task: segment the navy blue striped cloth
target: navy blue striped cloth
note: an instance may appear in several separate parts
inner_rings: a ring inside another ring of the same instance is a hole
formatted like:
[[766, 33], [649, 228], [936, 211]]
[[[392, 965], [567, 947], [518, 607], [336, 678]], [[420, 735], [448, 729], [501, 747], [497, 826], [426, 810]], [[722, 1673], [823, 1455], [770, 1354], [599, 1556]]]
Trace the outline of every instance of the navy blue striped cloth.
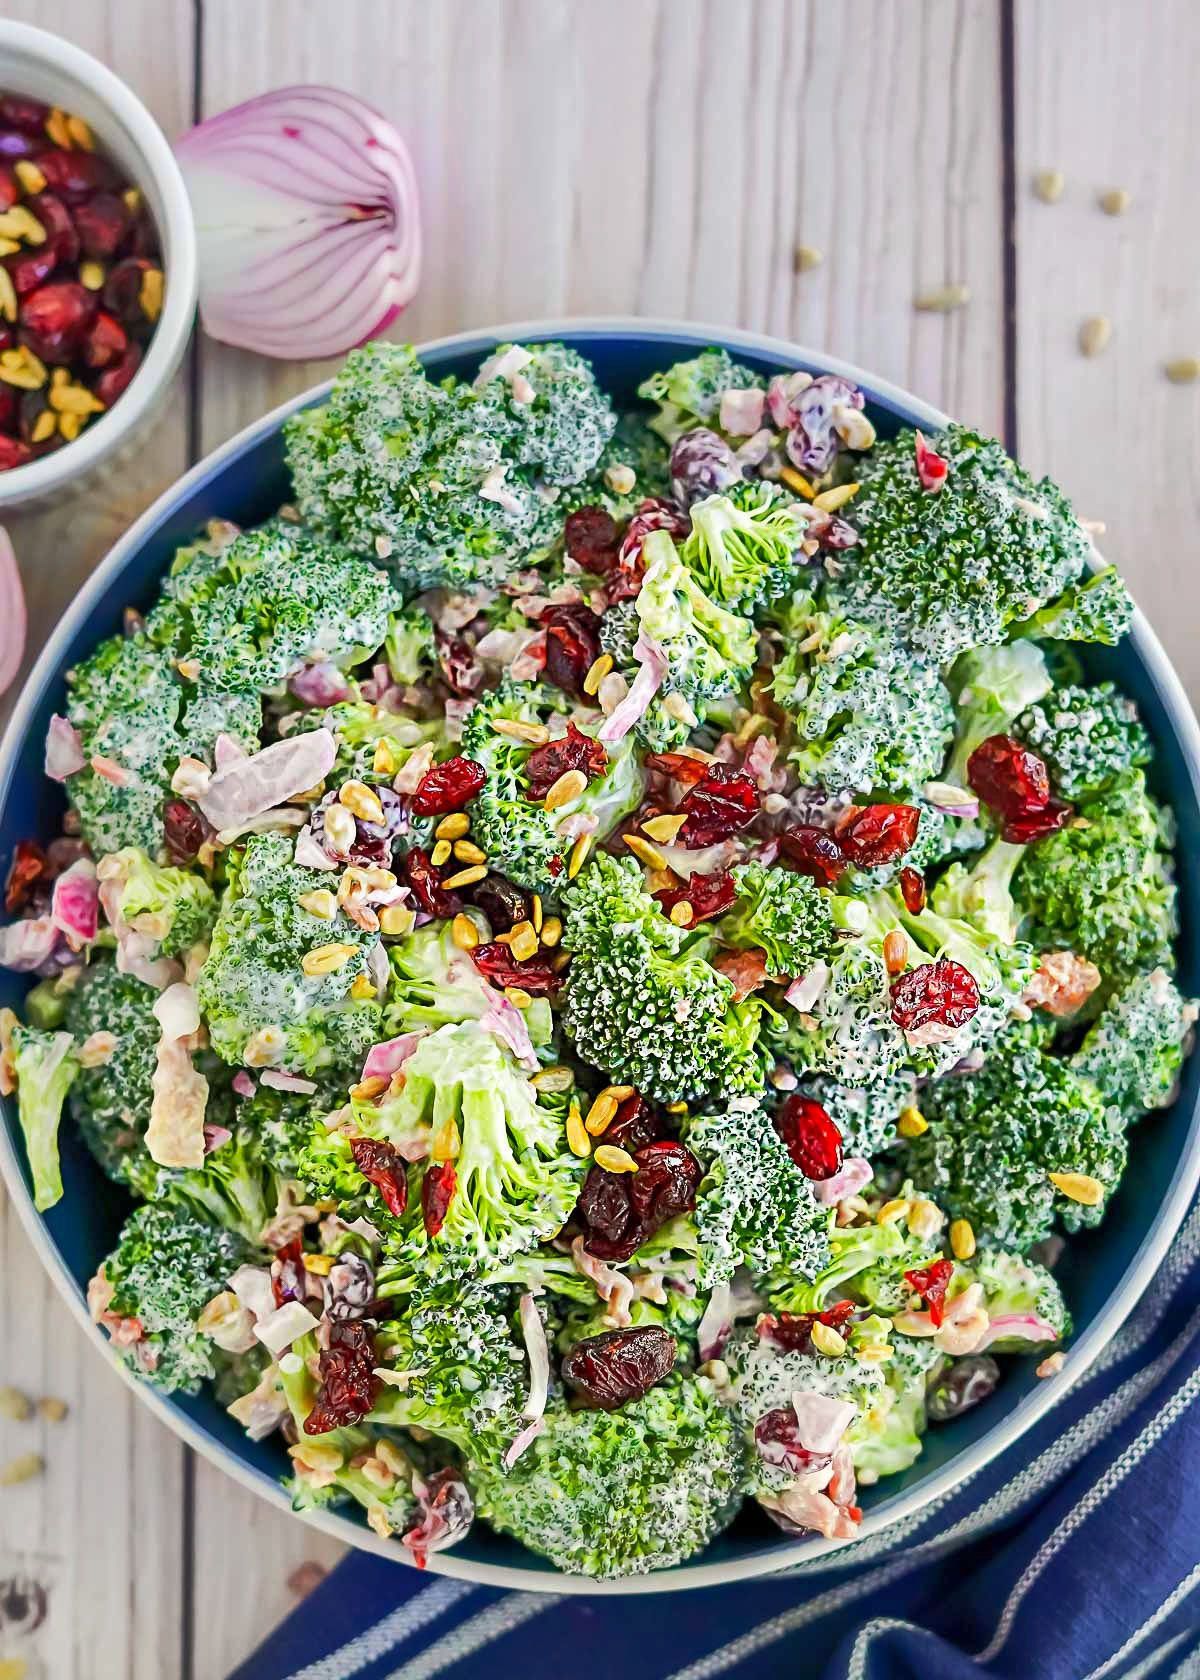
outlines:
[[760, 1583], [666, 1598], [595, 1599], [503, 1592], [430, 1576], [360, 1554], [349, 1559], [312, 1593], [231, 1680], [491, 1680], [507, 1674], [533, 1680], [741, 1680], [953, 1680], [981, 1674], [1013, 1680], [1200, 1680], [1200, 1408], [1192, 1403], [1200, 1389], [1200, 1209], [1194, 1209], [1162, 1269], [1117, 1339], [1039, 1427], [954, 1494], [886, 1533], [838, 1553], [835, 1561]]

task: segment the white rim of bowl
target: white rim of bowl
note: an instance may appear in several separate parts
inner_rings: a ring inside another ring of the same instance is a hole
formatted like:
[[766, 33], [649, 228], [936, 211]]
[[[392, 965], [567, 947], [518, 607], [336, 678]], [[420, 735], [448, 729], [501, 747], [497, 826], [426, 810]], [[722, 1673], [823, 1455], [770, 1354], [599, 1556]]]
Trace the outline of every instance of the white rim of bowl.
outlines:
[[161, 197], [166, 226], [160, 230], [169, 262], [163, 308], [140, 367], [116, 404], [63, 449], [0, 475], [0, 510], [17, 510], [22, 503], [86, 475], [134, 429], [159, 397], [177, 366], [191, 331], [199, 284], [196, 234], [186, 187], [168, 140], [144, 104], [128, 85], [89, 53], [51, 32], [20, 22], [0, 20], [0, 49], [7, 45], [40, 59], [87, 87], [104, 103], [140, 149]]
[[[1180, 1168], [1166, 1189], [1156, 1218], [1095, 1323], [1072, 1344], [1066, 1371], [1041, 1383], [975, 1443], [913, 1487], [889, 1498], [867, 1513], [853, 1540], [808, 1540], [765, 1545], [748, 1558], [685, 1566], [602, 1582], [560, 1572], [471, 1562], [450, 1552], [429, 1554], [427, 1571], [492, 1587], [562, 1596], [617, 1596], [701, 1589], [834, 1564], [839, 1554], [889, 1529], [958, 1489], [1016, 1441], [1076, 1383], [1119, 1330], [1166, 1254], [1200, 1182], [1200, 1108], [1193, 1115]], [[295, 1512], [279, 1482], [237, 1460], [176, 1406], [134, 1376], [112, 1353], [106, 1335], [91, 1320], [79, 1289], [32, 1205], [9, 1133], [0, 1127], [0, 1167], [29, 1238], [68, 1306], [92, 1342], [143, 1403], [205, 1459], [272, 1504], [349, 1546], [412, 1567], [398, 1543], [381, 1539], [363, 1525], [331, 1512]], [[709, 323], [632, 317], [563, 317], [510, 323], [442, 337], [415, 347], [421, 356], [537, 337], [595, 336], [699, 339], [843, 376], [936, 430], [950, 418], [926, 402], [857, 366], [786, 340]], [[59, 672], [67, 645], [93, 604], [167, 510], [233, 456], [272, 432], [292, 413], [320, 398], [333, 383], [330, 379], [287, 401], [240, 431], [164, 491], [110, 551], [68, 606], [27, 679], [0, 748], [0, 805], [7, 799], [15, 760], [44, 686]], [[1130, 640], [1161, 698], [1200, 804], [1200, 727], [1165, 651], [1140, 609], [1135, 611]]]

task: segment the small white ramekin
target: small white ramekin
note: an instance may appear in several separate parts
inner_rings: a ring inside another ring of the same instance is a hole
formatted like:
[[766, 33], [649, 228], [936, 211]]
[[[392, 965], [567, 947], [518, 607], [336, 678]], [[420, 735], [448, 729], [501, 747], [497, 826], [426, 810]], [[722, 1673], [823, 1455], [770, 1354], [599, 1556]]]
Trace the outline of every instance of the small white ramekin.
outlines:
[[159, 231], [165, 282], [164, 307], [137, 374], [111, 410], [92, 422], [75, 441], [31, 463], [0, 474], [0, 512], [18, 505], [49, 505], [91, 480], [98, 465], [124, 449], [167, 391], [186, 349], [195, 313], [198, 268], [194, 225], [184, 182], [168, 141], [138, 97], [98, 60], [63, 38], [27, 24], [0, 19], [0, 90], [35, 98], [81, 116], [125, 175], [144, 193]]

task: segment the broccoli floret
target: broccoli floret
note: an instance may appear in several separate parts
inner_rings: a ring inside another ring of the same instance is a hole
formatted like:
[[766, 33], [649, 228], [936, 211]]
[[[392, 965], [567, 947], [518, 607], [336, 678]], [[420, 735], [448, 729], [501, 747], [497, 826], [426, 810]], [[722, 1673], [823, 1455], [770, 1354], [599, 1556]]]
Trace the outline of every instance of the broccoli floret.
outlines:
[[1110, 1102], [1116, 1103], [1128, 1120], [1146, 1111], [1164, 1107], [1174, 1099], [1183, 1062], [1190, 1050], [1199, 1006], [1196, 1000], [1185, 999], [1166, 971], [1159, 967], [1149, 973], [1135, 976], [1110, 1002], [1090, 1029], [1072, 1064], [1077, 1073], [1092, 1080]]
[[1060, 600], [1052, 601], [1033, 616], [1029, 633], [1054, 640], [1093, 643], [1114, 646], [1128, 633], [1133, 617], [1134, 605], [1126, 587], [1115, 567], [1110, 566], [1064, 592]]
[[[383, 1036], [482, 1018], [496, 1004], [496, 991], [479, 972], [469, 954], [455, 942], [453, 923], [444, 921], [420, 927], [390, 947], [390, 976], [383, 1009]], [[553, 1022], [549, 1004], [544, 998], [535, 998], [523, 1013], [534, 1046], [548, 1045], [553, 1035]], [[487, 936], [487, 926], [480, 912], [468, 912], [481, 936]]]
[[278, 1203], [278, 1181], [255, 1128], [239, 1125], [231, 1138], [206, 1154], [202, 1168], [179, 1172], [162, 1172], [155, 1188], [156, 1197], [184, 1207], [198, 1217], [232, 1231], [244, 1238], [248, 1244], [258, 1245]]
[[567, 1572], [605, 1579], [672, 1567], [701, 1550], [736, 1514], [745, 1482], [745, 1454], [732, 1414], [719, 1404], [704, 1380], [675, 1375], [616, 1412], [570, 1409], [562, 1400], [552, 1400], [545, 1413], [545, 1428], [506, 1476], [472, 1465], [478, 1510], [499, 1532], [508, 1533]]
[[[108, 639], [68, 674], [67, 717], [79, 732], [86, 766], [68, 779], [65, 790], [79, 816], [83, 835], [97, 856], [135, 845], [154, 855], [163, 841], [162, 805], [169, 796], [170, 775], [182, 751], [179, 724], [183, 701], [183, 687], [168, 658], [141, 633]], [[116, 776], [93, 768], [96, 758], [117, 766]]]
[[[210, 953], [197, 978], [197, 990], [213, 1048], [226, 1062], [241, 1063], [249, 1040], [272, 1028], [271, 1054], [278, 1065], [311, 1072], [336, 1065], [356, 1072], [366, 1051], [378, 1036], [379, 1003], [348, 998], [353, 981], [366, 971], [368, 950], [379, 937], [362, 929], [340, 910], [333, 920], [320, 918], [302, 906], [301, 896], [328, 885], [326, 875], [294, 865], [291, 842], [286, 836], [266, 834], [249, 838], [239, 860], [231, 853], [230, 879], [212, 935]], [[341, 948], [345, 960], [329, 972], [305, 973], [301, 961], [309, 952], [333, 945]]]
[[160, 1169], [150, 1158], [143, 1141], [153, 1096], [152, 1084], [161, 1029], [153, 1010], [158, 992], [132, 975], [119, 973], [111, 957], [98, 955], [86, 970], [69, 1003], [66, 1026], [80, 1046], [96, 1032], [112, 1033], [115, 1042], [110, 1057], [96, 1066], [80, 1068], [70, 1094], [70, 1111], [93, 1155], [108, 1176], [145, 1197], [151, 1196]]
[[927, 1424], [927, 1397], [930, 1380], [945, 1361], [933, 1342], [926, 1339], [897, 1337], [892, 1345], [892, 1358], [883, 1366], [887, 1386], [872, 1410], [873, 1427], [856, 1443], [853, 1456], [856, 1474], [862, 1485], [871, 1485], [881, 1477], [901, 1473], [915, 1462], [923, 1450], [922, 1438]]
[[[318, 1197], [333, 1196], [347, 1220], [365, 1213], [381, 1231], [387, 1252], [427, 1273], [489, 1269], [557, 1234], [574, 1207], [584, 1163], [566, 1148], [564, 1121], [538, 1102], [538, 1094], [508, 1051], [474, 1021], [440, 1028], [424, 1037], [404, 1065], [403, 1088], [385, 1093], [376, 1104], [354, 1098], [348, 1133], [318, 1129], [300, 1164], [301, 1175]], [[354, 1163], [350, 1136], [380, 1139], [416, 1158], [407, 1170], [407, 1210], [394, 1214]], [[453, 1162], [454, 1187], [440, 1232], [430, 1237], [422, 1216], [422, 1188], [433, 1166], [429, 1151]]]
[[658, 412], [647, 424], [670, 445], [682, 434], [698, 425], [710, 425], [718, 419], [721, 398], [728, 389], [764, 388], [764, 380], [748, 368], [734, 362], [724, 349], [710, 347], [697, 356], [649, 376], [638, 388], [638, 396], [657, 405]]
[[953, 752], [945, 771], [945, 780], [956, 788], [968, 788], [968, 761], [976, 749], [990, 736], [1008, 733], [1018, 715], [1044, 697], [1051, 689], [1051, 677], [1043, 652], [1031, 641], [1021, 639], [1009, 644], [970, 650], [955, 661], [949, 679], [957, 704]]
[[969, 869], [961, 862], [952, 863], [936, 883], [930, 896], [930, 907], [939, 916], [964, 920], [997, 940], [1010, 943], [1015, 940], [1021, 916], [1013, 897], [1013, 884], [1016, 871], [1027, 851], [1024, 846], [996, 838]]
[[[397, 769], [402, 768], [415, 749], [429, 742], [439, 754], [446, 750], [447, 740], [444, 714], [427, 720], [397, 713], [363, 700], [348, 700], [327, 708], [296, 714], [295, 733], [326, 727], [337, 737], [338, 750], [330, 780], [356, 778], [371, 784], [390, 783]], [[423, 843], [422, 819], [409, 818], [408, 837], [415, 843]], [[381, 762], [394, 764], [395, 769], [376, 769], [376, 755], [382, 743], [388, 749]]]
[[120, 865], [120, 916], [138, 932], [158, 941], [164, 956], [180, 956], [208, 936], [217, 913], [216, 897], [207, 880], [198, 872], [154, 863], [144, 851], [127, 847], [107, 861]]
[[[639, 636], [654, 644], [667, 663], [659, 692], [638, 728], [655, 732], [651, 745], [680, 735], [680, 703], [698, 717], [707, 704], [745, 684], [754, 668], [758, 639], [751, 621], [719, 606], [701, 590], [682, 560], [668, 532], [655, 530], [646, 537], [642, 550], [646, 571], [637, 599], [604, 613], [600, 636], [615, 665], [632, 683], [638, 666], [634, 649]], [[665, 703], [669, 704], [666, 722], [660, 717]]]
[[[1006, 1037], [977, 1073], [934, 1081], [922, 1092], [921, 1109], [930, 1129], [908, 1144], [905, 1167], [951, 1217], [969, 1220], [980, 1242], [1023, 1251], [1050, 1234], [1056, 1215], [1068, 1232], [1099, 1223], [1124, 1169], [1128, 1149], [1122, 1124], [1090, 1081], [1079, 1076], [1068, 1062]], [[1094, 1204], [1070, 1198], [1049, 1175], [1083, 1175], [1100, 1198]]]
[[107, 1258], [98, 1277], [97, 1297], [110, 1295], [101, 1310], [139, 1322], [142, 1334], [132, 1341], [114, 1340], [122, 1358], [132, 1371], [166, 1392], [196, 1393], [202, 1381], [214, 1377], [214, 1342], [196, 1326], [205, 1305], [225, 1287], [230, 1276], [253, 1254], [239, 1236], [199, 1217], [177, 1205], [153, 1204], [137, 1209], [124, 1224], [117, 1247]]
[[[293, 417], [285, 427], [289, 463], [301, 513], [315, 525], [367, 556], [385, 560], [408, 593], [439, 586], [466, 587], [500, 581], [518, 557], [547, 544], [558, 525], [553, 501], [539, 490], [537, 478], [592, 466], [613, 420], [584, 365], [559, 346], [538, 346], [544, 388], [536, 393], [531, 413], [525, 415], [503, 378], [488, 378], [480, 388], [429, 382], [411, 348], [377, 341], [351, 353], [336, 380], [328, 404]], [[580, 438], [570, 437], [573, 420], [585, 421]]]
[[698, 1284], [705, 1290], [730, 1279], [741, 1263], [762, 1274], [778, 1266], [812, 1279], [827, 1262], [832, 1212], [817, 1202], [810, 1182], [794, 1163], [765, 1110], [753, 1098], [733, 1099], [722, 1113], [695, 1117], [685, 1123], [684, 1140], [706, 1169], [697, 1194], [695, 1221], [700, 1237]]
[[74, 1041], [70, 1032], [46, 1032], [18, 1024], [12, 1031], [10, 1054], [12, 1073], [17, 1085], [18, 1113], [34, 1194], [34, 1205], [40, 1212], [54, 1206], [62, 1196], [58, 1135], [64, 1103], [79, 1070]]
[[709, 929], [686, 930], [671, 922], [646, 890], [640, 869], [633, 861], [601, 855], [583, 871], [563, 898], [567, 910], [562, 945], [574, 955], [567, 978], [563, 1024], [579, 1055], [620, 1083], [628, 1083], [652, 1099], [670, 1101], [743, 1094], [761, 1089], [766, 1073], [756, 1047], [762, 1009], [753, 998], [735, 1006], [732, 983], [712, 966], [713, 935]]
[[1028, 848], [1015, 877], [1015, 898], [1031, 919], [1027, 937], [1041, 948], [1068, 949], [1093, 961], [1105, 981], [1099, 1002], [1137, 973], [1158, 966], [1173, 968], [1173, 941], [1177, 930], [1176, 889], [1173, 881], [1170, 816], [1148, 794], [1143, 773], [1133, 769], [1120, 775], [1104, 792], [1080, 802], [1075, 821]]
[[770, 976], [800, 977], [833, 955], [839, 942], [828, 895], [808, 877], [754, 862], [734, 868], [732, 873], [739, 901], [717, 924], [717, 935], [722, 942], [736, 948], [763, 950]]
[[1090, 687], [1072, 686], [1054, 690], [1044, 700], [1024, 713], [1014, 726], [1016, 735], [1041, 755], [1049, 767], [1056, 793], [1071, 800], [1106, 788], [1122, 771], [1147, 765], [1153, 756], [1151, 741], [1134, 701], [1120, 692], [1111, 681]]
[[[607, 396], [598, 386], [589, 363], [574, 350], [559, 342], [528, 346], [501, 345], [482, 366], [474, 387], [488, 395], [498, 387], [507, 400], [507, 411], [516, 426], [511, 452], [520, 465], [536, 469], [547, 484], [566, 487], [578, 483], [596, 464], [614, 431], [616, 419]], [[532, 389], [532, 397], [509, 390], [505, 379], [514, 380], [514, 373]], [[511, 367], [516, 355], [527, 358], [517, 369]]]
[[429, 613], [421, 606], [413, 604], [394, 614], [389, 625], [384, 645], [387, 665], [393, 681], [403, 685], [415, 685], [424, 681], [437, 670], [437, 655], [435, 629]]
[[[461, 752], [484, 767], [488, 777], [471, 808], [473, 836], [497, 868], [517, 885], [554, 897], [576, 834], [589, 831], [597, 845], [641, 802], [644, 784], [640, 750], [633, 734], [605, 750], [605, 770], [590, 780], [579, 795], [550, 812], [531, 797], [527, 764], [534, 745], [497, 730], [496, 723], [508, 720], [542, 728], [561, 720], [567, 709], [562, 694], [545, 686], [518, 683], [506, 677], [497, 689], [477, 700], [465, 723]], [[580, 732], [592, 742], [603, 717], [598, 713], [579, 714]], [[595, 819], [596, 826], [588, 831], [580, 827], [580, 819]]]
[[1061, 491], [1048, 478], [1036, 483], [1008, 457], [1000, 444], [953, 424], [930, 441], [949, 464], [948, 478], [938, 491], [923, 490], [916, 471], [916, 435], [906, 429], [862, 458], [857, 470], [861, 487], [850, 512], [859, 538], [837, 590], [853, 616], [894, 624], [915, 650], [935, 664], [944, 664], [964, 649], [1002, 642], [1009, 625], [1025, 620], [1077, 578], [1087, 562], [1091, 545]]
[[806, 529], [793, 512], [794, 503], [769, 483], [748, 481], [726, 493], [705, 498], [691, 506], [691, 530], [680, 546], [680, 557], [706, 596], [726, 608], [745, 615], [787, 593], [795, 583], [797, 554]]
[[[1060, 1287], [1049, 1271], [1041, 1264], [998, 1249], [989, 1249], [978, 1254], [969, 1264], [957, 1262], [950, 1292], [951, 1298], [977, 1282], [983, 1290], [987, 1309], [991, 1320], [1012, 1318], [1018, 1322], [999, 1327], [1004, 1333], [988, 1343], [989, 1351], [1004, 1352], [1043, 1351], [1048, 1337], [1035, 1335], [1037, 1327], [1022, 1326], [1021, 1319], [1034, 1316], [1053, 1332], [1058, 1341], [1065, 1341], [1071, 1334], [1072, 1320]], [[1022, 1334], [1026, 1327], [1035, 1331], [1034, 1335]]]
[[939, 773], [949, 748], [955, 719], [950, 696], [937, 670], [907, 649], [890, 628], [849, 621], [839, 612], [820, 609], [812, 595], [801, 592], [791, 599], [786, 616], [787, 650], [774, 672], [771, 691], [794, 731], [789, 757], [801, 781], [835, 789], [912, 788]]
[[258, 1140], [259, 1152], [281, 1177], [297, 1178], [300, 1155], [309, 1143], [317, 1120], [345, 1096], [345, 1083], [326, 1075], [316, 1093], [296, 1093], [258, 1084], [252, 1096], [240, 1102], [236, 1111], [237, 1130]]
[[841, 1226], [831, 1224], [829, 1235], [830, 1259], [816, 1275], [806, 1279], [788, 1267], [773, 1269], [766, 1281], [768, 1300], [773, 1310], [791, 1313], [820, 1312], [836, 1300], [850, 1298], [887, 1314], [898, 1312], [906, 1303], [912, 1289], [904, 1280], [903, 1272], [926, 1265], [940, 1253], [940, 1245], [912, 1232], [902, 1220]]
[[915, 1103], [915, 1078], [909, 1070], [902, 1070], [873, 1084], [853, 1088], [821, 1075], [804, 1080], [803, 1091], [821, 1104], [841, 1132], [845, 1155], [871, 1159], [897, 1142], [896, 1127], [898, 1118], [903, 1109]]
[[[642, 415], [628, 411], [618, 415], [616, 427], [594, 467], [581, 482], [564, 490], [555, 505], [556, 512], [565, 520], [570, 513], [584, 506], [601, 506], [621, 525], [629, 520], [645, 498], [668, 498], [671, 494], [668, 446], [649, 427]], [[632, 483], [627, 482], [629, 473], [634, 474]]]
[[414, 1296], [403, 1317], [385, 1322], [376, 1343], [381, 1362], [407, 1377], [403, 1386], [389, 1386], [381, 1392], [372, 1413], [372, 1418], [398, 1428], [414, 1426], [448, 1440], [478, 1462], [498, 1470], [509, 1447], [524, 1426], [521, 1413], [530, 1389], [524, 1351], [515, 1337], [511, 1323], [513, 1300], [508, 1290], [441, 1285]]

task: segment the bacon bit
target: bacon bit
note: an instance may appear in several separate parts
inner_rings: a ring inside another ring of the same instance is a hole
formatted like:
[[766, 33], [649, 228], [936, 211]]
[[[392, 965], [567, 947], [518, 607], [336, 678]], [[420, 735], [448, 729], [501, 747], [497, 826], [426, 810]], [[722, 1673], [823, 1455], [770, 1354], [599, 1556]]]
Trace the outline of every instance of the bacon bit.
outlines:
[[953, 1262], [943, 1258], [932, 1263], [929, 1267], [906, 1271], [903, 1276], [914, 1292], [922, 1298], [929, 1312], [931, 1322], [936, 1329], [941, 1327], [945, 1314], [946, 1294], [954, 1269]]
[[12, 915], [27, 904], [32, 896], [35, 884], [46, 876], [48, 863], [46, 852], [35, 840], [21, 840], [16, 843], [12, 862], [5, 886], [5, 910]]
[[949, 461], [941, 456], [929, 445], [922, 432], [918, 429], [915, 433], [915, 450], [917, 475], [922, 488], [929, 492], [939, 491], [945, 483], [949, 473]]
[[712, 960], [712, 966], [732, 982], [734, 987], [733, 1003], [740, 1003], [764, 985], [768, 979], [765, 953], [760, 949], [754, 948], [747, 950], [732, 950], [720, 952]]
[[1100, 970], [1091, 962], [1070, 952], [1045, 953], [1021, 1000], [1028, 1007], [1041, 1009], [1058, 1018], [1074, 1016], [1101, 983]]
[[136, 779], [131, 771], [127, 770], [110, 757], [98, 754], [91, 757], [90, 764], [94, 772], [117, 787], [130, 786]]

